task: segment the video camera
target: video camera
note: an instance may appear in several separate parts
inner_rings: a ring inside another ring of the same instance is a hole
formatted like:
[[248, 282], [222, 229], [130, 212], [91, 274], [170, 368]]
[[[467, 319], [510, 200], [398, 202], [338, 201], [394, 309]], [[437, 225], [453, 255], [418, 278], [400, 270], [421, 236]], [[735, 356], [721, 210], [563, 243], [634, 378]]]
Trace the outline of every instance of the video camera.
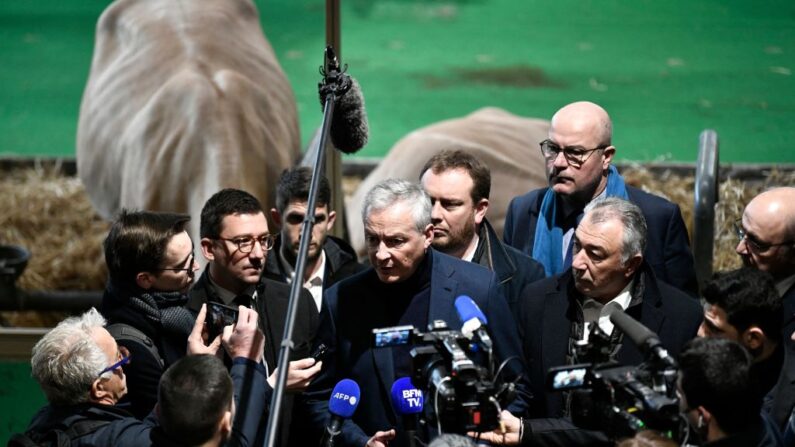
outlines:
[[486, 334], [467, 337], [464, 333], [451, 330], [443, 320], [437, 320], [429, 325], [428, 332], [422, 333], [412, 326], [401, 326], [373, 330], [374, 347], [384, 347], [404, 345], [412, 346], [410, 353], [412, 360], [412, 383], [423, 391], [433, 412], [425, 411], [427, 422], [436, 423], [441, 432], [464, 434], [469, 431], [485, 432], [498, 428], [501, 408], [513, 399], [515, 386], [512, 382], [500, 383], [494, 373], [491, 349], [491, 342]]
[[571, 417], [574, 424], [581, 428], [601, 431], [614, 439], [634, 436], [639, 430], [652, 429], [659, 431], [676, 440], [686, 439], [688, 426], [680, 414], [676, 385], [678, 370], [675, 360], [668, 355], [655, 334], [617, 308], [611, 309], [610, 320], [641, 349], [647, 359], [639, 366], [622, 366], [609, 359], [610, 337], [603, 332], [597, 324], [593, 324], [587, 342], [577, 342], [575, 348], [576, 359], [585, 359], [587, 363], [551, 368], [547, 374], [547, 389], [551, 391], [566, 391], [571, 393]]

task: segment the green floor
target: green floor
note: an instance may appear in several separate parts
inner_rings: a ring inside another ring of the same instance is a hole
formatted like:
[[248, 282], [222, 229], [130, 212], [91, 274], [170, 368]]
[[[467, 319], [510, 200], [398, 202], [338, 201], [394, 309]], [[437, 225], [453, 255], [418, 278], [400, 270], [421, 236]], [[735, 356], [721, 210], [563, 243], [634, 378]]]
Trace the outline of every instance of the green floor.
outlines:
[[[698, 133], [705, 128], [716, 128], [721, 138], [722, 160], [732, 162], [795, 163], [795, 152], [788, 147], [795, 138], [795, 82], [795, 1], [776, 0], [762, 3], [749, 1], [558, 0], [554, 2], [533, 0], [350, 0], [343, 2], [343, 54], [352, 74], [360, 80], [365, 94], [371, 126], [371, 143], [357, 156], [380, 157], [401, 136], [418, 127], [491, 104], [523, 115], [548, 118], [561, 104], [584, 98], [602, 103], [615, 118], [615, 142], [621, 159], [694, 162]], [[73, 156], [77, 113], [90, 62], [94, 23], [107, 1], [8, 0], [0, 3], [0, 155]], [[324, 4], [322, 0], [259, 0], [263, 25], [291, 80], [299, 102], [302, 135], [306, 143], [322, 117], [315, 95], [324, 42]]]
[[[356, 156], [380, 158], [397, 139], [414, 129], [442, 119], [463, 115], [483, 106], [498, 106], [522, 115], [548, 118], [557, 108], [570, 101], [588, 99], [604, 105], [612, 115], [620, 159], [695, 162], [698, 133], [705, 128], [715, 128], [721, 137], [721, 157], [724, 162], [795, 163], [795, 152], [790, 147], [795, 138], [795, 3], [790, 0], [752, 1], [555, 0], [349, 0], [343, 2], [343, 56], [365, 93], [371, 129], [370, 144]], [[0, 3], [0, 156], [73, 156], [77, 115], [90, 64], [96, 18], [109, 2], [93, 0], [5, 0]], [[316, 90], [324, 40], [324, 2], [320, 0], [258, 0], [263, 24], [293, 85], [298, 100], [303, 139], [306, 143], [321, 119]], [[0, 363], [0, 446], [11, 430], [20, 430], [44, 398], [31, 381], [26, 364]]]

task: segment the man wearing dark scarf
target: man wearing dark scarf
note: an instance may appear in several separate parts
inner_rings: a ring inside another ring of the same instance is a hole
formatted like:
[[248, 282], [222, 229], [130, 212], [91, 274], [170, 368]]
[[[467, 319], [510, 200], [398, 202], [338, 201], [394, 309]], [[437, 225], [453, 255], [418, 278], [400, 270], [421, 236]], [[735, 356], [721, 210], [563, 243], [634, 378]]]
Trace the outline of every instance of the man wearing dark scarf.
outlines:
[[129, 410], [138, 418], [145, 418], [157, 401], [158, 384], [162, 374], [168, 367], [186, 354], [187, 338], [193, 326], [194, 318], [184, 307], [187, 301], [186, 291], [193, 281], [195, 271], [198, 267], [194, 260], [193, 244], [185, 229], [190, 217], [182, 214], [145, 212], [134, 212], [123, 210], [113, 224], [104, 243], [105, 257], [109, 273], [109, 280], [103, 299], [101, 311], [110, 324], [109, 329], [114, 334], [139, 334], [133, 337], [115, 335], [119, 344], [129, 350], [133, 359], [125, 369], [129, 391], [120, 404], [129, 406]]
[[530, 255], [544, 266], [547, 276], [559, 274], [571, 266], [572, 250], [572, 236], [583, 215], [583, 210], [588, 203], [599, 197], [618, 197], [632, 202], [640, 207], [647, 221], [649, 235], [643, 256], [658, 278], [692, 295], [698, 294], [692, 254], [690, 250], [687, 231], [678, 206], [662, 198], [625, 184], [624, 179], [611, 164], [616, 151], [612, 143], [612, 122], [604, 108], [590, 102], [575, 102], [560, 109], [552, 118], [548, 138], [539, 144], [547, 165], [549, 187], [532, 191], [511, 201], [506, 216], [503, 238], [506, 243]]

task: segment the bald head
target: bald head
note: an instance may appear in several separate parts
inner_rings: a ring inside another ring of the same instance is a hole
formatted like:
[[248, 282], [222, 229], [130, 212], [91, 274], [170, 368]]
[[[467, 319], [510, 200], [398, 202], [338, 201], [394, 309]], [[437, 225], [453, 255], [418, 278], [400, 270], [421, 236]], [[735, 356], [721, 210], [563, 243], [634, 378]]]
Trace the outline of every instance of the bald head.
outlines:
[[549, 134], [551, 139], [555, 140], [555, 134], [563, 133], [569, 135], [580, 135], [592, 142], [593, 147], [603, 145], [610, 145], [612, 138], [612, 122], [607, 112], [600, 106], [594, 103], [586, 101], [579, 101], [567, 105], [562, 108], [552, 117], [550, 130]]
[[736, 251], [742, 258], [745, 264], [769, 272], [778, 280], [791, 275], [795, 268], [795, 187], [779, 187], [764, 192], [755, 197], [745, 208], [742, 218], [742, 228], [746, 236], [738, 245]]

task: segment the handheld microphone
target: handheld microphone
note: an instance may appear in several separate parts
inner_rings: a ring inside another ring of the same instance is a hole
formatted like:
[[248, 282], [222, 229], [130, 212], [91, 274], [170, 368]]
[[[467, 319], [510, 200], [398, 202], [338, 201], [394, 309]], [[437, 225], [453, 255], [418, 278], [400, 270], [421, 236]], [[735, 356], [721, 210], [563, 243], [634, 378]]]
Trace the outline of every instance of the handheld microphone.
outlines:
[[367, 144], [369, 131], [367, 116], [365, 112], [364, 100], [360, 85], [357, 81], [345, 73], [347, 66], [341, 70], [332, 47], [328, 46], [325, 52], [325, 62], [322, 72], [324, 79], [319, 85], [319, 90], [321, 106], [325, 105], [327, 94], [334, 94], [338, 100], [335, 104], [335, 110], [332, 116], [329, 133], [333, 144], [337, 149], [347, 154], [355, 153]]
[[676, 361], [668, 353], [655, 333], [624, 312], [620, 305], [616, 303], [609, 303], [609, 317], [612, 323], [622, 331], [639, 349], [645, 356], [652, 356], [661, 361], [667, 366], [674, 368], [676, 367]]
[[416, 432], [417, 428], [416, 415], [422, 412], [424, 404], [422, 391], [414, 386], [409, 377], [404, 377], [395, 381], [391, 389], [391, 399], [393, 407], [396, 413], [402, 417], [403, 424], [411, 447], [416, 446]]
[[455, 301], [455, 306], [460, 318], [463, 323], [461, 333], [469, 339], [476, 335], [485, 349], [490, 353], [492, 349], [492, 342], [484, 326], [488, 324], [486, 317], [474, 301], [469, 296], [461, 295]]
[[341, 431], [341, 427], [345, 419], [349, 419], [354, 413], [358, 405], [360, 397], [360, 389], [357, 383], [350, 379], [343, 379], [334, 387], [329, 400], [329, 412], [332, 414], [330, 420], [324, 432], [320, 445], [324, 447], [333, 447]]

